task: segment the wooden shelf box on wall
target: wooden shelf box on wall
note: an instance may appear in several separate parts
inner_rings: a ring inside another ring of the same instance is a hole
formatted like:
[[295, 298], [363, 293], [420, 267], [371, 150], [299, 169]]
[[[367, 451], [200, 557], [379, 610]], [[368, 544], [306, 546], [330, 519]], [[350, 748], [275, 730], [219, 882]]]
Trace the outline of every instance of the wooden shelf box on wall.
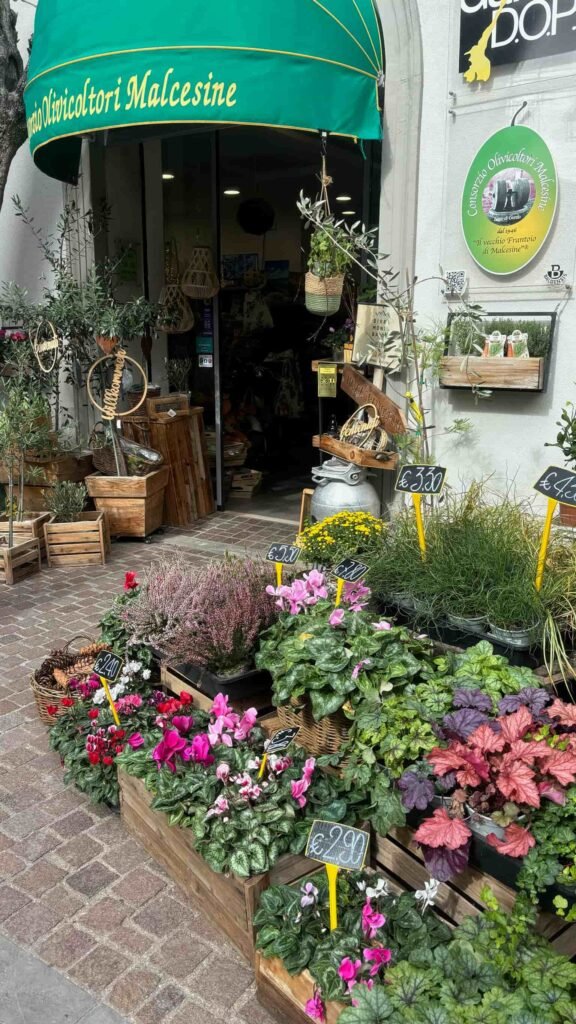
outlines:
[[439, 380], [441, 387], [468, 389], [475, 387], [493, 390], [543, 391], [545, 384], [545, 360], [541, 358], [523, 358], [468, 356], [443, 356], [440, 365]]

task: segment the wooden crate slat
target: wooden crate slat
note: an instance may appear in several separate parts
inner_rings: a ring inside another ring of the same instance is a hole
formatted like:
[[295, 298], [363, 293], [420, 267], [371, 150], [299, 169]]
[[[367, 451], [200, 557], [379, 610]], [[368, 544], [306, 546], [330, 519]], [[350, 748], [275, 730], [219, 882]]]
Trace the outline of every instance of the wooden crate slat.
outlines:
[[[306, 1014], [304, 1009], [306, 1002], [314, 996], [314, 981], [307, 969], [298, 976], [290, 976], [279, 958], [265, 958], [257, 952], [255, 965], [257, 992], [257, 998], [261, 1004], [287, 1024], [310, 1024], [310, 1019]], [[326, 1002], [326, 1024], [335, 1024], [345, 1005], [338, 1002]]]
[[312, 446], [336, 457], [363, 467], [388, 471], [394, 471], [398, 468], [399, 458], [395, 452], [386, 461], [377, 459], [373, 453], [337, 439], [329, 435], [324, 434], [312, 436]]
[[495, 390], [527, 390], [542, 391], [544, 379], [545, 360], [541, 358], [527, 358], [467, 356], [447, 356], [441, 359], [439, 380], [442, 387], [469, 388], [474, 386], [485, 387]]
[[[172, 666], [161, 665], [161, 681], [165, 688], [177, 696], [183, 691], [190, 694], [194, 699], [194, 704], [202, 710], [207, 711], [211, 710], [214, 698], [197, 688], [182, 677]], [[246, 698], [232, 699], [231, 705], [237, 713], [241, 713], [254, 706], [259, 710], [270, 707], [270, 698], [269, 694], [260, 695], [254, 694]]]

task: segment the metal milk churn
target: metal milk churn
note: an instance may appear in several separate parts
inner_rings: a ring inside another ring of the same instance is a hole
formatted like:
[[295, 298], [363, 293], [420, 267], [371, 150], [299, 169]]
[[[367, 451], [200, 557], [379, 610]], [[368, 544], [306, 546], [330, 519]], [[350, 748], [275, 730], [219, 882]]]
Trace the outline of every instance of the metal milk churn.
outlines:
[[313, 521], [320, 521], [343, 510], [364, 511], [380, 517], [380, 500], [376, 490], [367, 478], [367, 469], [337, 458], [332, 458], [319, 467], [313, 467], [312, 478], [317, 487], [312, 498], [310, 513]]

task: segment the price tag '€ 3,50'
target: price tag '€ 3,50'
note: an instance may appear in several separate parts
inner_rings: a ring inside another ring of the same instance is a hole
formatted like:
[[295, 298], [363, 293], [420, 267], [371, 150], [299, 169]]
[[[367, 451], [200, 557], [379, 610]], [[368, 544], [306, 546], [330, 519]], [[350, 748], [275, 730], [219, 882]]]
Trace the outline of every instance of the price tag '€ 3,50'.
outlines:
[[362, 870], [369, 847], [369, 833], [351, 826], [329, 821], [315, 820], [310, 831], [305, 856], [325, 864], [329, 886], [330, 914], [330, 930], [335, 930], [338, 924], [337, 905], [337, 878], [339, 870]]
[[98, 656], [94, 665], [94, 672], [99, 676], [107, 697], [114, 720], [117, 726], [120, 726], [120, 721], [116, 707], [109, 688], [109, 683], [115, 682], [121, 672], [123, 665], [123, 659], [112, 652], [108, 651], [102, 651]]

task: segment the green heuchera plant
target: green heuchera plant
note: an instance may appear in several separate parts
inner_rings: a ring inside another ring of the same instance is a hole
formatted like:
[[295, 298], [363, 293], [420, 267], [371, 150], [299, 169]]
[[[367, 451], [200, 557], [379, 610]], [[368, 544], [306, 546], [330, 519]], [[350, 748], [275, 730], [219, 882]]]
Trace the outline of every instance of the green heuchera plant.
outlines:
[[295, 886], [274, 886], [263, 893], [255, 920], [257, 932], [257, 947], [265, 957], [279, 957], [290, 974], [296, 975], [308, 968], [324, 1000], [348, 1000], [354, 998], [367, 981], [382, 977], [388, 965], [413, 957], [423, 958], [431, 951], [448, 942], [451, 930], [430, 911], [430, 889], [417, 893], [390, 893], [388, 879], [377, 873], [341, 872], [338, 879], [338, 927], [332, 932], [328, 929], [329, 907], [326, 873], [322, 872]]
[[519, 890], [527, 894], [534, 904], [538, 903], [540, 895], [549, 887], [559, 884], [568, 888], [566, 894], [557, 894], [553, 900], [556, 913], [568, 921], [576, 921], [576, 786], [572, 786], [567, 790], [565, 804], [547, 802], [533, 820], [531, 828], [536, 844], [523, 860], [517, 883]]

